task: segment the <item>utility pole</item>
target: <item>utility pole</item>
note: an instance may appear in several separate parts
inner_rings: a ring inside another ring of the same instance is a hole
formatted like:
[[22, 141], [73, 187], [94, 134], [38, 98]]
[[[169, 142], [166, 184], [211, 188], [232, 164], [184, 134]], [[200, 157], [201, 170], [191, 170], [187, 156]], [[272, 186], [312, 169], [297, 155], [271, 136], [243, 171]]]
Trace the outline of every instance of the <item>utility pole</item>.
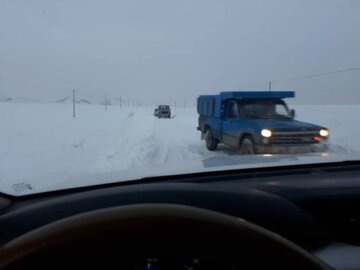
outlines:
[[107, 111], [107, 93], [105, 93], [105, 111]]
[[271, 81], [269, 81], [269, 92], [271, 92]]
[[176, 109], [176, 101], [174, 101], [174, 106]]
[[75, 98], [75, 89], [73, 89], [73, 118], [77, 117], [76, 116], [76, 112], [75, 103], [76, 105]]
[[122, 99], [120, 95], [120, 101], [119, 99], [120, 105], [120, 109], [122, 106]]

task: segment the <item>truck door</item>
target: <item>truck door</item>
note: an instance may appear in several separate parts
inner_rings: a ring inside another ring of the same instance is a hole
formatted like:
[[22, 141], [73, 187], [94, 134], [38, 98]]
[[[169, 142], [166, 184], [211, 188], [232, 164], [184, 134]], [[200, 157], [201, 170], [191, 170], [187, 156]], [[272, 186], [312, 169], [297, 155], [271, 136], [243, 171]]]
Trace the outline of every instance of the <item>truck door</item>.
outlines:
[[233, 100], [226, 102], [225, 109], [222, 120], [222, 138], [224, 143], [228, 145], [238, 147], [239, 145], [239, 141], [240, 137], [239, 132], [239, 111], [238, 102], [234, 100]]

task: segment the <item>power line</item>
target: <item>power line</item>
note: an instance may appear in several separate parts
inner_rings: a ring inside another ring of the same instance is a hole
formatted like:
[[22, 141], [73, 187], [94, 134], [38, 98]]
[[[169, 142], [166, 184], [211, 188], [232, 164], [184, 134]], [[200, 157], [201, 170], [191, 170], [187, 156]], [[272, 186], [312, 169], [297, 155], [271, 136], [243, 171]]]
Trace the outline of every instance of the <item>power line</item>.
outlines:
[[[351, 71], [355, 71], [360, 70], [360, 67], [352, 67], [354, 68], [350, 68], [333, 71], [328, 72], [311, 74], [298, 77], [291, 78], [278, 80], [271, 80], [271, 83], [278, 83], [291, 81], [305, 79], [317, 77], [330, 75], [340, 73]], [[263, 86], [268, 84], [269, 82], [270, 81], [266, 82], [261, 82], [252, 84], [248, 84], [248, 87], [263, 87]]]
[[287, 79], [281, 80], [273, 80], [271, 81], [277, 83], [280, 82], [284, 82], [288, 81], [304, 79], [316, 77], [323, 76], [340, 73], [351, 71], [360, 70], [360, 67], [353, 67], [355, 68], [351, 68], [334, 71], [322, 73], [313, 74], [304, 76]]

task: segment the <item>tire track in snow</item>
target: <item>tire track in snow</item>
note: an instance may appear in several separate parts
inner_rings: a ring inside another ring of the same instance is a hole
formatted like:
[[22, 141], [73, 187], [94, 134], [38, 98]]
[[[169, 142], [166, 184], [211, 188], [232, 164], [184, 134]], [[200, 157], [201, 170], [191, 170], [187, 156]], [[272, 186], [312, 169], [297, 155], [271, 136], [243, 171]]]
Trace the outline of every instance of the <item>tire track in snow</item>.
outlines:
[[180, 161], [185, 160], [197, 160], [218, 155], [222, 155], [225, 153], [219, 152], [211, 152], [206, 149], [203, 143], [200, 139], [200, 135], [195, 128], [196, 122], [185, 121], [179, 117], [168, 119], [158, 119], [153, 117], [152, 119], [147, 119], [151, 125], [147, 125], [145, 129], [136, 130], [146, 134], [151, 134], [151, 136], [142, 135], [140, 139], [139, 135], [137, 144], [142, 145], [143, 148], [141, 153], [137, 152], [136, 147], [132, 150], [134, 151], [133, 156], [137, 156], [139, 157], [132, 160], [131, 167], [140, 167], [143, 165], [150, 165], [159, 166], [169, 164], [175, 164]]

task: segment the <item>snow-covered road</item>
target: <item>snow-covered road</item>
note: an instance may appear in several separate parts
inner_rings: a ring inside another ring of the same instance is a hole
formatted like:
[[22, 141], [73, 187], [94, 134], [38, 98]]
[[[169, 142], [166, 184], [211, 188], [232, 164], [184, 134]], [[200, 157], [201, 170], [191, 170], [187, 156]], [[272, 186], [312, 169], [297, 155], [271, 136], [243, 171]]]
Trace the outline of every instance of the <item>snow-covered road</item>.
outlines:
[[[22, 183], [31, 183], [31, 187], [37, 191], [74, 185], [74, 181], [82, 181], [87, 184], [98, 183], [100, 178], [107, 182], [122, 179], [132, 179], [137, 177], [137, 172], [141, 169], [144, 176], [144, 170], [155, 169], [148, 175], [156, 175], [156, 168], [170, 166], [178, 163], [196, 161], [232, 155], [237, 155], [236, 151], [225, 147], [220, 147], [219, 151], [211, 152], [206, 149], [197, 130], [197, 114], [194, 108], [184, 108], [173, 109], [174, 119], [158, 119], [153, 117], [153, 107], [140, 107], [122, 108], [111, 106], [106, 112], [102, 106], [81, 104], [77, 105], [77, 117], [72, 119], [72, 106], [67, 104], [5, 103], [0, 103], [0, 186], [12, 187], [21, 193]], [[331, 151], [342, 152], [360, 152], [360, 141], [352, 139], [360, 137], [360, 128], [353, 123], [359, 122], [355, 119], [360, 113], [360, 106], [296, 106], [298, 119], [323, 125], [331, 129]], [[180, 168], [183, 172], [187, 172], [187, 168]]]

